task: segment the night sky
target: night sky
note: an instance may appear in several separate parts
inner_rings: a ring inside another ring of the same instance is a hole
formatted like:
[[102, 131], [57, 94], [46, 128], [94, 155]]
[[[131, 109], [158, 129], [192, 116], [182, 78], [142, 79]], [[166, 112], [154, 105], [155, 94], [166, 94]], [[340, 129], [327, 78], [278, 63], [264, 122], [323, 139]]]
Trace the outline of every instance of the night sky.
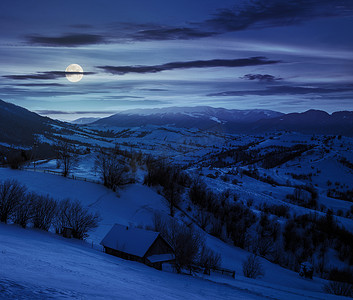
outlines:
[[[106, 116], [125, 109], [201, 105], [240, 109], [270, 109], [283, 112], [299, 112], [311, 109], [320, 109], [329, 112], [353, 109], [353, 0], [255, 0], [251, 1], [221, 0], [180, 0], [176, 1], [158, 0], [77, 0], [73, 1], [15, 0], [0, 0], [0, 98], [49, 117], [67, 120], [81, 117]], [[65, 78], [65, 68], [71, 64], [80, 64], [84, 71], [83, 79], [75, 84]]]

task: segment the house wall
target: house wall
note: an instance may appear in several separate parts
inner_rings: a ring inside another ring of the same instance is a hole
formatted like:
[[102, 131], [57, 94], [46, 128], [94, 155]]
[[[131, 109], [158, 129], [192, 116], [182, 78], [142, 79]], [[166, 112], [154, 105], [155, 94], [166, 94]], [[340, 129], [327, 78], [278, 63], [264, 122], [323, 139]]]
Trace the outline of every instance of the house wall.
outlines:
[[104, 247], [106, 253], [112, 255], [128, 260], [136, 261], [140, 262], [145, 263], [145, 262], [144, 258], [143, 258], [133, 255], [113, 249], [108, 247]]
[[145, 255], [144, 257], [147, 257], [153, 255], [159, 254], [174, 253], [173, 249], [170, 246], [161, 236], [158, 236], [158, 237], [148, 250]]

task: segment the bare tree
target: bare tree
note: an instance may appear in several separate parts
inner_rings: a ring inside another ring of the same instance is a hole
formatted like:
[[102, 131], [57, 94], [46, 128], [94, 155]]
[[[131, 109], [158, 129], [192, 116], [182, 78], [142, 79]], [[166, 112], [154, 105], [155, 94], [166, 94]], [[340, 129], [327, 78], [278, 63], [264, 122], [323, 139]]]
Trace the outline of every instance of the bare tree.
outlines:
[[62, 166], [62, 172], [64, 177], [68, 176], [68, 175], [77, 162], [77, 156], [74, 152], [74, 150], [72, 146], [66, 141], [58, 141], [55, 147], [57, 153], [57, 157], [58, 165]]
[[352, 270], [348, 268], [346, 269], [340, 270], [336, 268], [329, 270], [328, 278], [329, 282], [323, 286], [325, 292], [337, 295], [345, 296], [349, 297], [353, 297], [353, 275]]
[[164, 196], [168, 203], [171, 218], [172, 217], [174, 217], [175, 211], [181, 200], [180, 196], [182, 188], [177, 182], [176, 178], [177, 174], [175, 173], [171, 175], [168, 181], [170, 183], [164, 187], [163, 192]]
[[353, 297], [353, 284], [345, 282], [331, 281], [330, 281], [326, 284], [325, 284], [323, 288], [326, 293], [343, 296], [349, 297]]
[[60, 233], [64, 226], [71, 227], [73, 231], [73, 237], [80, 239], [84, 239], [89, 231], [97, 227], [100, 220], [98, 213], [93, 214], [88, 211], [88, 209], [84, 208], [79, 201], [72, 202], [70, 199], [66, 199], [58, 204], [57, 214], [54, 221], [54, 225], [56, 228], [56, 232]]
[[24, 228], [26, 228], [27, 225], [32, 216], [32, 212], [33, 204], [37, 198], [39, 196], [35, 193], [32, 192], [25, 194], [23, 198], [22, 196], [22, 200], [19, 204], [15, 210], [12, 218], [14, 223], [18, 224]]
[[160, 232], [161, 234], [166, 240], [173, 248], [175, 252], [176, 262], [176, 266], [179, 273], [183, 267], [189, 267], [199, 261], [199, 255], [201, 247], [204, 245], [204, 241], [200, 233], [195, 230], [184, 225], [179, 223], [173, 219], [168, 221], [164, 221], [160, 216], [155, 216], [155, 230]]
[[262, 264], [259, 259], [259, 257], [251, 253], [243, 263], [242, 265], [243, 269], [243, 273], [246, 277], [255, 279], [256, 278], [264, 275], [264, 271], [262, 265]]
[[199, 225], [204, 231], [208, 225], [210, 224], [210, 220], [211, 218], [209, 213], [204, 209], [200, 209], [198, 212], [198, 213], [196, 216], [197, 221], [198, 219]]
[[48, 196], [39, 196], [33, 201], [32, 210], [32, 219], [33, 227], [47, 231], [49, 230], [55, 215], [56, 215], [57, 203], [54, 199]]
[[128, 167], [123, 163], [113, 151], [108, 151], [101, 149], [97, 155], [95, 162], [95, 166], [101, 175], [103, 183], [106, 187], [110, 188], [115, 191], [117, 187], [122, 185], [126, 183], [126, 176], [128, 171]]
[[53, 220], [53, 224], [56, 233], [61, 234], [64, 227], [71, 227], [71, 225], [68, 219], [69, 211], [71, 207], [71, 200], [69, 199], [65, 199], [59, 202], [58, 201], [56, 214]]
[[68, 211], [65, 212], [68, 223], [73, 230], [73, 236], [79, 239], [83, 239], [87, 237], [87, 232], [97, 227], [98, 227], [98, 223], [100, 219], [98, 213], [92, 214], [77, 201], [72, 203]]
[[21, 201], [24, 196], [26, 189], [26, 187], [15, 180], [4, 180], [0, 185], [0, 222], [4, 222], [7, 223], [8, 219], [13, 213]]
[[218, 267], [221, 265], [221, 258], [220, 254], [216, 253], [212, 250], [204, 245], [201, 248], [199, 262], [200, 266], [201, 266], [207, 269]]

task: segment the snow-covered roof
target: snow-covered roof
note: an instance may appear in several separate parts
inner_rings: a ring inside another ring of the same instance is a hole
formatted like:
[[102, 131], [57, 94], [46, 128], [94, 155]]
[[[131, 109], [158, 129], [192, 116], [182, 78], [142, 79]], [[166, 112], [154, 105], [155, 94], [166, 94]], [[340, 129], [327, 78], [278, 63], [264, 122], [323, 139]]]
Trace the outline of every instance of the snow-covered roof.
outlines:
[[126, 226], [119, 224], [115, 224], [105, 237], [103, 239], [100, 244], [106, 247], [141, 257], [145, 255], [147, 251], [160, 234], [153, 231], [137, 228], [130, 228]]
[[147, 257], [147, 258], [151, 263], [160, 262], [170, 261], [175, 259], [175, 255], [173, 254], [158, 254]]

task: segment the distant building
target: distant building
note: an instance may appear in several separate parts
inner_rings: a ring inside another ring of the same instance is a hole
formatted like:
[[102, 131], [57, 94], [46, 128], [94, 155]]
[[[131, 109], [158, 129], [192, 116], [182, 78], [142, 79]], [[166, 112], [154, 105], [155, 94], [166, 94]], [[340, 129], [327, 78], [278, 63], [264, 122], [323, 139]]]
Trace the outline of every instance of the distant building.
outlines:
[[141, 262], [160, 270], [162, 269], [162, 264], [167, 262], [171, 263], [175, 261], [174, 250], [162, 237], [158, 232], [137, 228], [131, 228], [116, 223], [100, 243], [104, 248], [106, 253], [125, 259]]

